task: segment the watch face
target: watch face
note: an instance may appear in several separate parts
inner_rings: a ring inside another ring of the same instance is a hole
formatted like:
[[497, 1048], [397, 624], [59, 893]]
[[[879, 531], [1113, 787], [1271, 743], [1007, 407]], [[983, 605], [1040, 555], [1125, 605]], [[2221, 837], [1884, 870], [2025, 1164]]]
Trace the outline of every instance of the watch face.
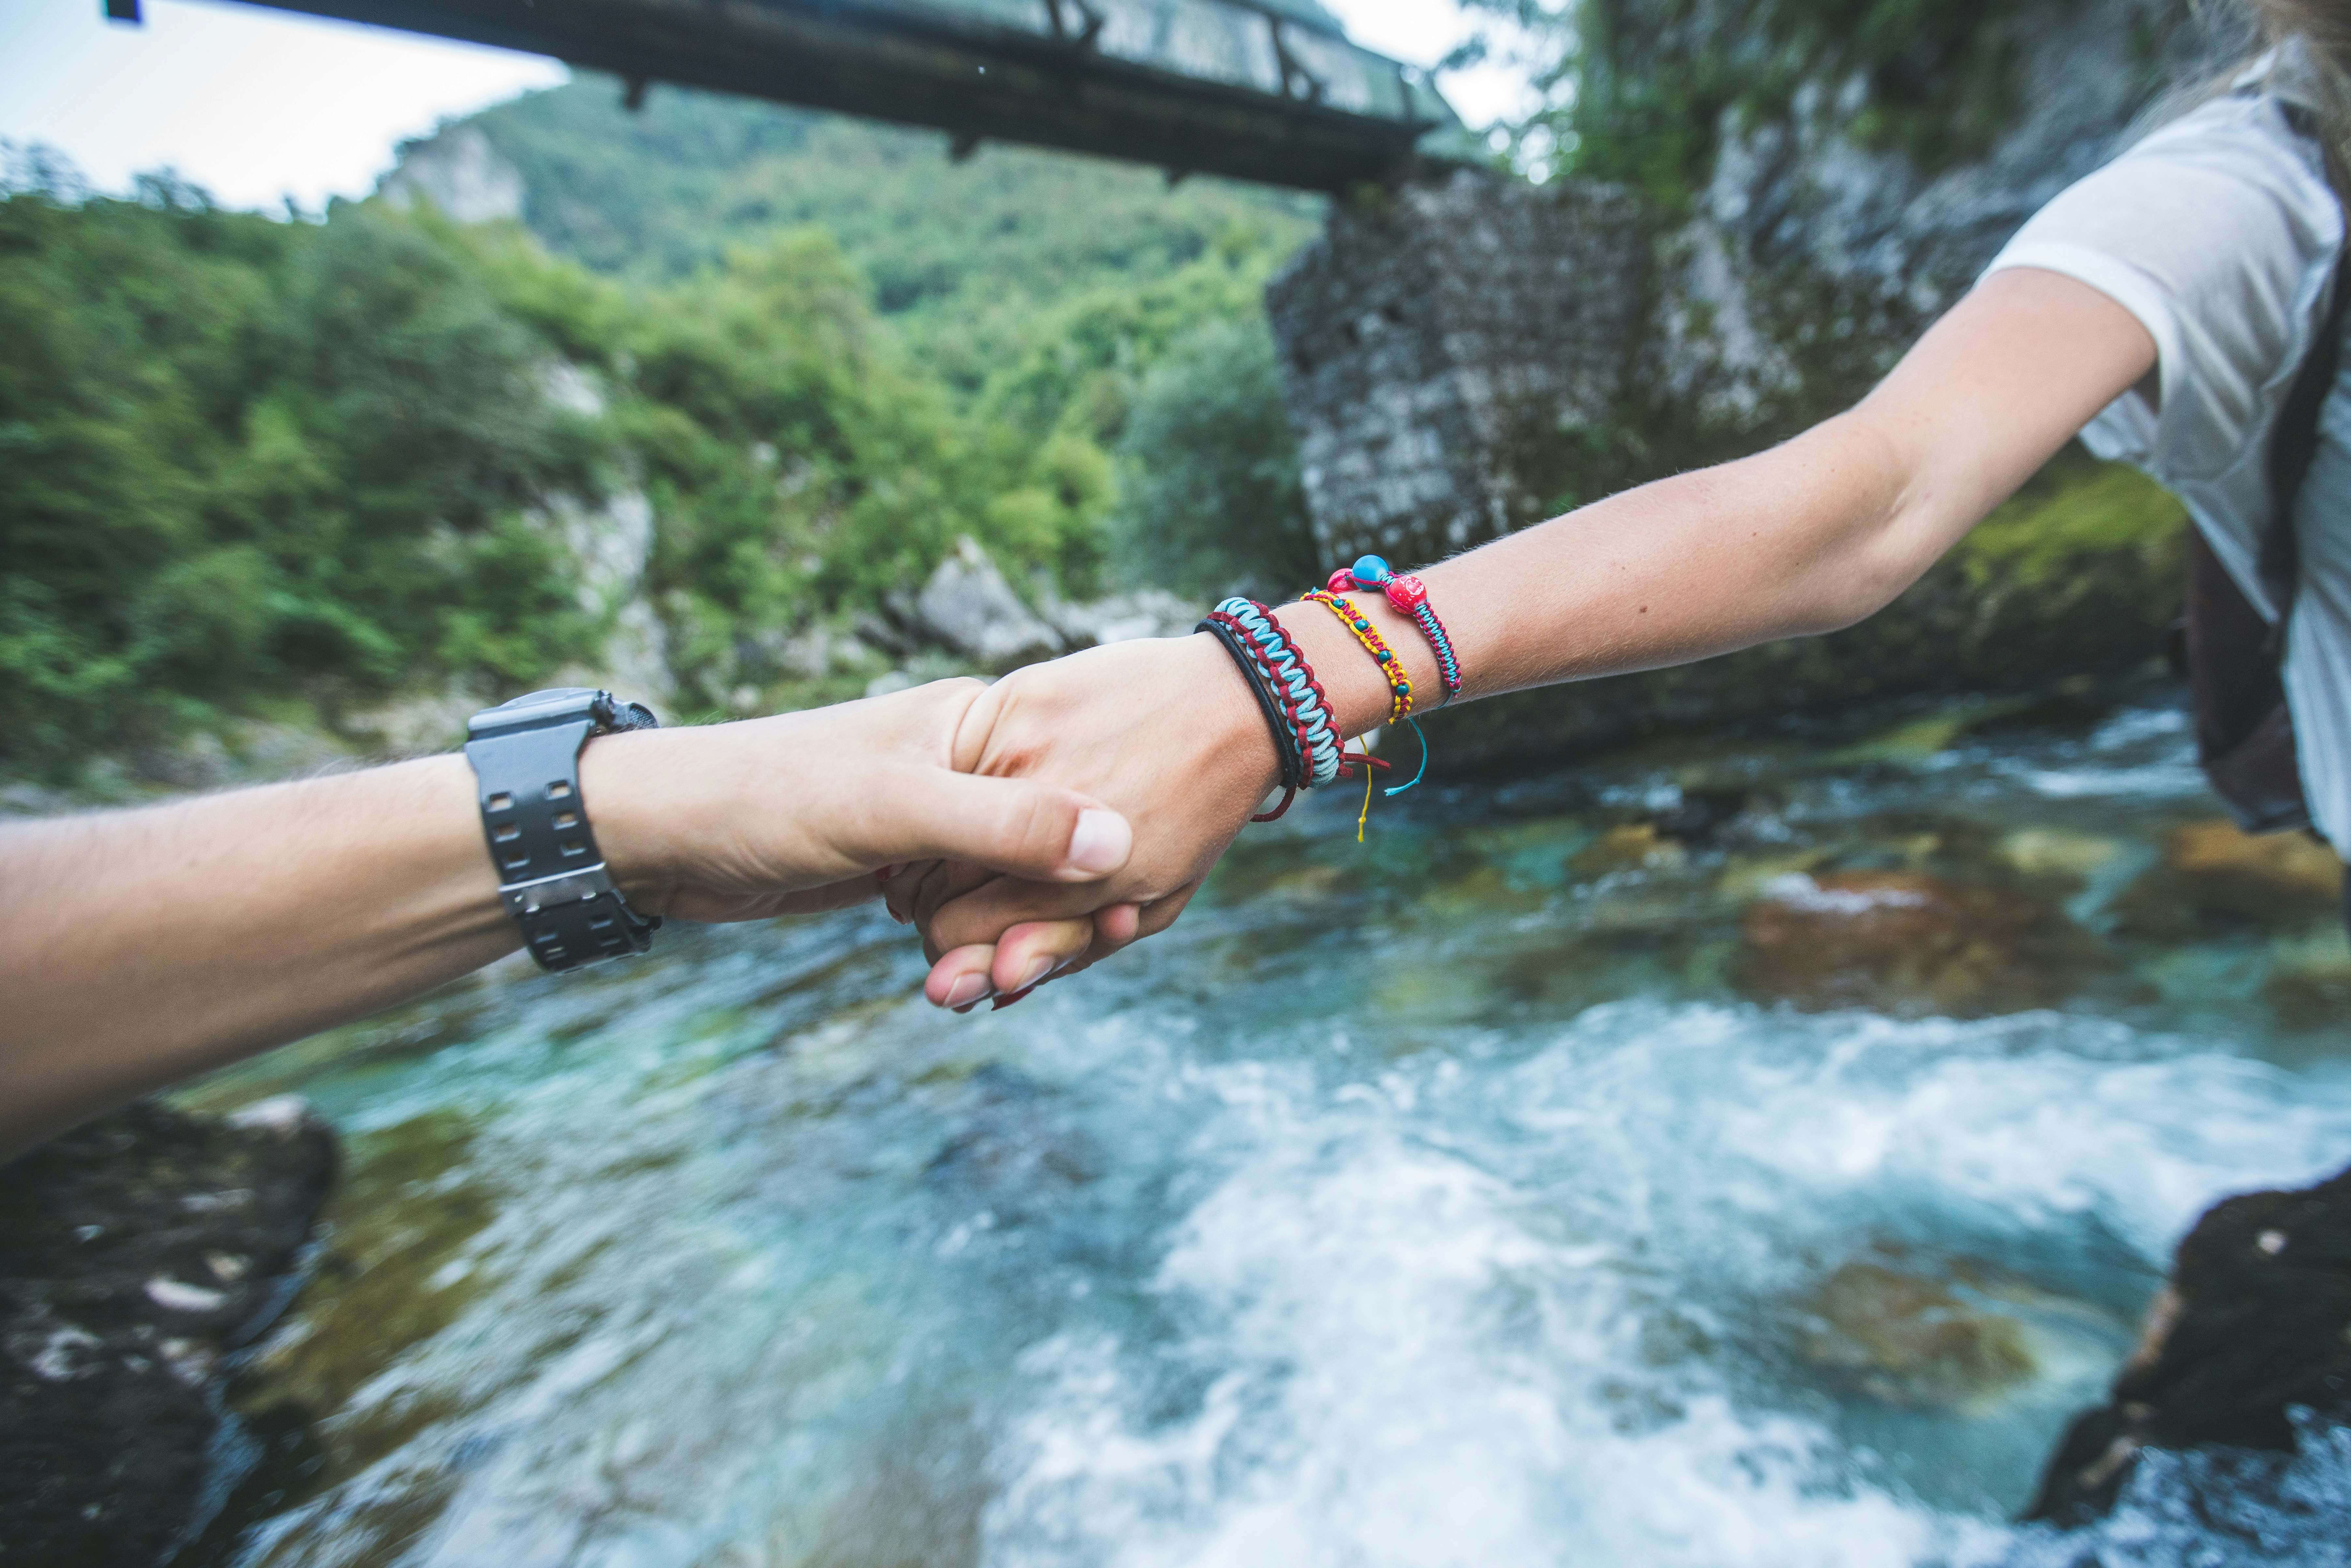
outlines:
[[468, 726], [469, 736], [478, 737], [497, 732], [526, 729], [579, 719], [596, 719], [595, 706], [599, 699], [610, 701], [608, 695], [592, 688], [551, 688], [530, 693], [475, 715]]

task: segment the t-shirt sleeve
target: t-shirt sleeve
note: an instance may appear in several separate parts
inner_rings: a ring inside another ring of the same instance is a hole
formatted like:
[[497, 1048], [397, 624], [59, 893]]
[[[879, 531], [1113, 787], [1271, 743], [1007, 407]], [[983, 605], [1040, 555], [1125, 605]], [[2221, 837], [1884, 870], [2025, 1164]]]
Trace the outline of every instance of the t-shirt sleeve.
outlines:
[[2315, 151], [2292, 130], [2275, 99], [2237, 95], [2215, 100], [2160, 130], [2055, 197], [2023, 226], [1986, 270], [2033, 267], [2074, 277], [2115, 299], [2141, 322], [2158, 345], [2160, 410], [2152, 412], [2136, 392], [2126, 393], [2091, 423], [2083, 438], [2097, 455], [2134, 462], [2170, 483], [2207, 478], [2233, 465], [2262, 444], [2281, 383], [2290, 381], [2323, 309], [2322, 297], [2342, 242], [2343, 218]]

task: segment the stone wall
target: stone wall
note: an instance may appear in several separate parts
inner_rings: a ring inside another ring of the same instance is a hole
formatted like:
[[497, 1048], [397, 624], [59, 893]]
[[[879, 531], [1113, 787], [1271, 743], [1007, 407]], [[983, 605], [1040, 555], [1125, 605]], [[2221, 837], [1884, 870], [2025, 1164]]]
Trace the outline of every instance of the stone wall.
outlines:
[[[1371, 204], [1335, 203], [1325, 235], [1268, 289], [1268, 308], [1284, 359], [1308, 504], [1327, 559], [1335, 564], [1368, 549], [1417, 565], [1649, 479], [1761, 449], [1856, 401], [2042, 203], [2116, 152], [2163, 79], [2191, 78], [2233, 42], [2199, 30], [2185, 0], [2039, 0], [2001, 24], [2021, 29], [2009, 126], [1979, 158], [1928, 172], [1902, 152], [1863, 144], [1857, 83], [1821, 80], [1799, 89], [1785, 115], [1756, 120], [1726, 110], [1710, 180], [1670, 214], [1618, 188], [1563, 179], [1545, 187], [1467, 170]], [[1851, 632], [1736, 653], [1695, 666], [1583, 683], [1468, 707], [1431, 727], [1440, 769], [1534, 760], [1654, 732], [1911, 692], [2011, 688], [2146, 662], [2178, 601], [2175, 556], [2135, 540], [2024, 577], [2002, 566], [1948, 559], [1889, 609]], [[1721, 26], [1736, 22], [1729, 0], [1700, 0]], [[1680, 5], [1681, 38], [1708, 37]], [[1687, 68], [1666, 47], [1655, 68]]]
[[1583, 427], [1603, 424], [1620, 401], [1646, 311], [1651, 246], [1646, 215], [1624, 192], [1585, 184], [1549, 190], [1461, 170], [1443, 183], [1333, 205], [1325, 235], [1268, 289], [1268, 305], [1280, 345], [1289, 400], [1301, 442], [1301, 476], [1319, 541], [1333, 561], [1375, 548], [1406, 559], [1431, 559], [1541, 519], [1560, 493]]

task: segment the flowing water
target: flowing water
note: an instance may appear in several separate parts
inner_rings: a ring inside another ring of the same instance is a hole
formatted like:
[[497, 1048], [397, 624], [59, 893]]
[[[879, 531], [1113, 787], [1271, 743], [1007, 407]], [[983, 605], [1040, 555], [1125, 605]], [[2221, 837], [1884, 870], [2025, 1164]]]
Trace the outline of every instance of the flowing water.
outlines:
[[[2068, 1416], [2102, 1395], [2184, 1228], [2223, 1193], [2321, 1177], [2351, 1161], [2351, 947], [2308, 886], [2200, 866], [2191, 834], [2210, 819], [2179, 713], [2153, 699], [2071, 726], [1924, 716], [1871, 742], [1782, 737], [1667, 747], [1506, 786], [1430, 788], [1378, 807], [1359, 848], [1353, 800], [1315, 801], [1248, 837], [1171, 934], [1015, 1009], [956, 1019], [920, 1005], [914, 946], [879, 913], [670, 936], [647, 962], [558, 980], [505, 968], [486, 979], [207, 1082], [191, 1097], [213, 1107], [298, 1089], [346, 1132], [350, 1163], [312, 1280], [235, 1396], [270, 1454], [232, 1560], [244, 1563], [745, 1568], [754, 1564], [1811, 1564], [2073, 1561], [2083, 1542], [2008, 1527]], [[2107, 1563], [2343, 1559], [2325, 1530], [2255, 1520], [2237, 1550], [2167, 1500], [2160, 1464], [2097, 1541]], [[1919, 888], [1964, 891], [1933, 961], [1832, 952], [1842, 916], [1938, 908]], [[2342, 1508], [2351, 1458], [2314, 1434], [2292, 1483]], [[1775, 945], [1758, 900], [1792, 913]]]

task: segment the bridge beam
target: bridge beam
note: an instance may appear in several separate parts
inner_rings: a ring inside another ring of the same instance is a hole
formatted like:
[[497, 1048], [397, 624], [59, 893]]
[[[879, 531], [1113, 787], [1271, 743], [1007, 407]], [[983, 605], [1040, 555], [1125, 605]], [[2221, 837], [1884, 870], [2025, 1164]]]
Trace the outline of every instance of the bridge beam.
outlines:
[[1428, 130], [1458, 123], [1439, 96], [1400, 67], [1277, 5], [1238, 0], [260, 0], [287, 9], [543, 54], [633, 80], [658, 80], [943, 130], [956, 139], [1039, 145], [1295, 188], [1327, 191], [1396, 177], [1415, 162], [1416, 142]]

